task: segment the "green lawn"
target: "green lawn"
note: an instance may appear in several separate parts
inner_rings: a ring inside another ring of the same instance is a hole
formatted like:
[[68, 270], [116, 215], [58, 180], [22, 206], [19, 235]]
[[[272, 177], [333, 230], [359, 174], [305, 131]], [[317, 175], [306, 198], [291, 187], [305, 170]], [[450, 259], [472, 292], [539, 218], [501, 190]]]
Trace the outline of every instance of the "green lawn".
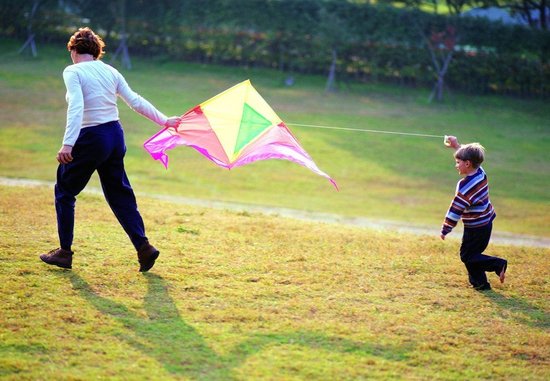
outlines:
[[547, 380], [550, 376], [550, 307], [550, 250], [490, 245], [489, 252], [509, 259], [508, 280], [501, 286], [495, 274], [488, 274], [494, 290], [480, 293], [469, 288], [465, 271], [457, 255], [458, 240], [441, 241], [437, 237], [378, 232], [323, 223], [310, 223], [238, 211], [220, 211], [141, 198], [140, 205], [152, 241], [162, 253], [151, 273], [140, 274], [134, 250], [100, 195], [81, 194], [78, 210], [73, 270], [48, 267], [38, 259], [38, 254], [56, 246], [55, 217], [50, 188], [0, 187], [0, 379], [5, 380], [306, 380], [459, 380]]
[[[480, 141], [487, 149], [485, 168], [490, 177], [492, 199], [498, 214], [495, 230], [548, 237], [550, 220], [550, 110], [544, 102], [488, 97], [469, 97], [454, 93], [445, 104], [427, 104], [428, 91], [367, 84], [352, 86], [334, 94], [324, 94], [324, 77], [298, 76], [294, 87], [283, 86], [284, 74], [269, 70], [218, 67], [134, 59], [134, 70], [124, 73], [132, 87], [168, 115], [179, 114], [248, 77], [287, 124], [293, 123], [439, 135], [454, 134], [463, 142]], [[133, 112], [121, 101], [121, 118], [126, 131], [128, 150], [126, 163], [131, 181], [138, 192], [159, 193], [214, 200], [240, 202], [354, 216], [362, 216], [430, 225], [437, 231], [453, 194], [458, 177], [450, 150], [444, 147], [441, 139], [329, 130], [290, 126], [294, 134], [320, 167], [338, 182], [341, 191], [336, 192], [326, 180], [291, 162], [276, 160], [259, 162], [229, 171], [219, 168], [191, 148], [181, 147], [169, 152], [170, 166], [167, 172], [160, 163], [152, 160], [142, 147], [143, 142], [158, 130], [157, 126]], [[54, 181], [56, 168], [55, 154], [61, 144], [66, 108], [61, 72], [70, 60], [64, 48], [43, 46], [37, 59], [17, 55], [15, 42], [1, 42], [3, 53], [0, 62], [0, 176]]]
[[[148, 157], [141, 146], [158, 128], [121, 104], [128, 149], [126, 168], [138, 194], [159, 194], [271, 206], [433, 225], [434, 235], [418, 236], [389, 231], [380, 232], [334, 224], [312, 223], [243, 211], [217, 210], [140, 196], [138, 201], [152, 242], [162, 251], [151, 273], [140, 274], [134, 250], [101, 196], [88, 193], [79, 195], [73, 270], [63, 270], [42, 264], [37, 255], [57, 246], [52, 188], [0, 185], [0, 380], [359, 380], [363, 379], [456, 380], [547, 380], [550, 376], [550, 249], [491, 244], [487, 252], [509, 259], [508, 277], [504, 285], [491, 273], [492, 291], [480, 293], [471, 289], [458, 255], [459, 235], [442, 242], [437, 233], [458, 179], [451, 154], [438, 139], [290, 127], [319, 166], [337, 180], [341, 191], [335, 191], [328, 181], [295, 164], [283, 161], [266, 161], [229, 171], [217, 167], [188, 147], [171, 151], [168, 171]], [[442, 105], [427, 105], [428, 91], [367, 84], [325, 95], [323, 78], [298, 76], [294, 88], [283, 87], [283, 75], [273, 71], [217, 67], [134, 59], [134, 70], [124, 73], [132, 87], [168, 114], [179, 114], [247, 77], [286, 122], [442, 135], [455, 133], [463, 142], [478, 140], [486, 146], [492, 198], [498, 213], [496, 230], [549, 237], [550, 209], [549, 185], [550, 111], [543, 102], [457, 95]], [[70, 60], [64, 49], [40, 46], [38, 60], [16, 55], [17, 43], [2, 41], [0, 73], [0, 176], [55, 181], [56, 154], [62, 139], [66, 107], [61, 72]]]

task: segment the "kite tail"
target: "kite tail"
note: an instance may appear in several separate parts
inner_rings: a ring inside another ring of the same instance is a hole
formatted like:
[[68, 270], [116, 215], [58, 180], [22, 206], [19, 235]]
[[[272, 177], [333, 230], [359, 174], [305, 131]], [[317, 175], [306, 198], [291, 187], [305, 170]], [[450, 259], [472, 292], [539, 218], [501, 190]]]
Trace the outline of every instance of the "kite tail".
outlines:
[[167, 128], [164, 128], [154, 135], [143, 144], [144, 149], [149, 153], [154, 160], [158, 160], [163, 164], [166, 169], [168, 168], [168, 156], [165, 154], [166, 148], [170, 143], [170, 138], [173, 135], [169, 133]]

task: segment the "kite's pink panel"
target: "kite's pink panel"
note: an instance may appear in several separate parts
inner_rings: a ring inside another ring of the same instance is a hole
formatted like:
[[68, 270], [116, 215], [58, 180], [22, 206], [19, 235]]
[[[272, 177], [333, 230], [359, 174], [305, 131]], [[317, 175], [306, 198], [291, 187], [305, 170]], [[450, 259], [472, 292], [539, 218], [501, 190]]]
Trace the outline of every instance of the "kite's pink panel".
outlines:
[[208, 121], [199, 106], [197, 106], [182, 116], [182, 121], [176, 134], [167, 129], [162, 130], [143, 144], [145, 148], [155, 160], [160, 160], [166, 168], [168, 164], [168, 158], [164, 151], [172, 149], [180, 145], [191, 146], [218, 165], [225, 167], [229, 167], [229, 160]]
[[230, 167], [235, 167], [245, 165], [258, 160], [277, 159], [282, 159], [292, 161], [308, 168], [312, 171], [326, 178], [338, 189], [336, 182], [330, 176], [319, 169], [309, 155], [300, 145], [296, 139], [283, 122], [278, 125], [268, 130], [254, 142], [246, 147], [241, 153], [236, 161]]

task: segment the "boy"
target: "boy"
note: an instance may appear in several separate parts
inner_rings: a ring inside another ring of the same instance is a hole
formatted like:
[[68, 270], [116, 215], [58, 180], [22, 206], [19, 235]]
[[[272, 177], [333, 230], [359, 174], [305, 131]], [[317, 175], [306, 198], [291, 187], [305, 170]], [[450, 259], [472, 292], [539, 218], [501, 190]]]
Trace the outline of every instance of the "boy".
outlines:
[[496, 216], [489, 198], [489, 191], [487, 177], [484, 171], [480, 166], [484, 159], [484, 147], [477, 143], [460, 145], [455, 136], [446, 137], [445, 145], [456, 150], [454, 154], [456, 164], [455, 167], [463, 178], [458, 182], [455, 196], [446, 215], [440, 237], [444, 240], [446, 236], [456, 225], [458, 220], [462, 218], [464, 230], [460, 251], [461, 260], [465, 264], [469, 277], [469, 281], [476, 290], [490, 290], [491, 286], [488, 282], [485, 272], [494, 272], [499, 276], [500, 282], [504, 282], [507, 265], [507, 260], [482, 254], [489, 242], [492, 229], [492, 222]]

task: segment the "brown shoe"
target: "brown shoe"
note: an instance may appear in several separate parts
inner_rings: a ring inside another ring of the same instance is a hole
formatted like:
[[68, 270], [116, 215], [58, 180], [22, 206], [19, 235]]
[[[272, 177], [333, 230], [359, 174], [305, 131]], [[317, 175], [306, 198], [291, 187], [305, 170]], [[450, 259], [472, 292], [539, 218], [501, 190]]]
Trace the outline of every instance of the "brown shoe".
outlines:
[[65, 250], [61, 248], [56, 249], [52, 250], [46, 254], [41, 254], [40, 259], [44, 262], [51, 265], [55, 265], [62, 268], [71, 269], [72, 267], [72, 261], [73, 251]]
[[137, 253], [138, 257], [138, 260], [140, 264], [139, 272], [146, 272], [154, 266], [155, 262], [159, 255], [159, 251], [155, 247], [151, 246], [147, 240], [139, 249]]

